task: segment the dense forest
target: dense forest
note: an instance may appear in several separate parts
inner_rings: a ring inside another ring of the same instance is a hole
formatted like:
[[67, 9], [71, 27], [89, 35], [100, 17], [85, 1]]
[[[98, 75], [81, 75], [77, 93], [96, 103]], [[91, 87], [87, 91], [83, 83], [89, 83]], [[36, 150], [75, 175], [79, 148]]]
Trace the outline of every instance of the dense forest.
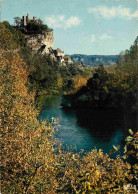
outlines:
[[137, 78], [138, 50], [138, 37], [137, 37], [134, 43], [135, 44], [131, 46], [130, 50], [127, 50], [124, 54], [119, 57], [117, 65], [108, 67], [101, 65], [97, 68], [94, 69], [94, 71], [93, 76], [86, 82], [88, 83], [75, 93], [70, 95], [66, 95], [63, 99], [63, 105], [66, 106], [76, 107], [99, 108], [119, 108], [117, 109], [127, 108], [131, 110], [137, 111]]
[[124, 192], [130, 182], [135, 184], [136, 180], [136, 163], [130, 164], [125, 160], [125, 158], [130, 156], [136, 159], [137, 138], [137, 134], [129, 130], [131, 136], [126, 139], [127, 145], [125, 148], [125, 155], [124, 159], [120, 156], [115, 159], [110, 158], [108, 154], [104, 154], [102, 150], [95, 149], [87, 153], [74, 153], [71, 151], [63, 151], [62, 146], [58, 144], [53, 137], [54, 130], [52, 123], [42, 122], [38, 121], [37, 117], [39, 112], [36, 108], [36, 99], [38, 95], [47, 94], [57, 94], [61, 93], [74, 95], [77, 104], [82, 103], [93, 105], [93, 104], [100, 105], [107, 102], [113, 103], [115, 107], [118, 102], [123, 103], [127, 103], [128, 98], [134, 99], [133, 107], [135, 106], [136, 90], [136, 74], [137, 70], [136, 66], [138, 63], [137, 40], [130, 50], [126, 51], [124, 55], [120, 56], [118, 65], [108, 70], [102, 66], [95, 69], [88, 68], [75, 64], [71, 64], [63, 66], [46, 55], [40, 55], [40, 53], [33, 54], [26, 45], [24, 32], [18, 28], [14, 27], [7, 22], [0, 23], [0, 24], [0, 117], [1, 139], [1, 189], [2, 193], [90, 193], [113, 193]]
[[71, 58], [74, 62], [83, 63], [84, 65], [93, 66], [98, 66], [102, 64], [105, 65], [113, 65], [117, 64], [119, 56], [120, 55], [89, 55], [77, 54], [73, 54], [72, 56], [71, 54]]

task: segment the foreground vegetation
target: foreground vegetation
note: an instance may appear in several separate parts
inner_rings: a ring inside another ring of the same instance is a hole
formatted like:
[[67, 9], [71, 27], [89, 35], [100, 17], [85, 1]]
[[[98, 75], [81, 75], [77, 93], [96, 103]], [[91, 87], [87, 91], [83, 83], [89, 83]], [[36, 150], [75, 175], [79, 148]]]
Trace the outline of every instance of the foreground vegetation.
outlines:
[[[104, 154], [102, 150], [97, 150], [95, 149], [87, 153], [73, 153], [70, 151], [63, 151], [62, 148], [53, 137], [54, 130], [51, 124], [44, 122], [37, 121], [38, 112], [35, 107], [35, 98], [40, 89], [44, 89], [48, 93], [52, 90], [60, 91], [58, 88], [68, 92], [74, 91], [81, 87], [81, 85], [86, 83], [85, 76], [86, 76], [85, 71], [81, 70], [81, 68], [76, 68], [76, 72], [74, 75], [74, 71], [71, 66], [65, 67], [60, 67], [60, 73], [56, 70], [54, 62], [45, 56], [30, 55], [30, 57], [25, 57], [28, 55], [27, 48], [21, 44], [23, 36], [17, 30], [11, 32], [4, 24], [0, 24], [0, 101], [0, 118], [1, 140], [1, 179], [2, 177], [1, 187], [2, 193], [111, 193], [124, 192], [125, 185], [132, 182], [133, 183], [135, 173], [130, 164], [126, 162], [119, 156], [115, 159], [111, 159], [107, 154]], [[136, 134], [134, 134], [129, 143], [135, 142], [136, 146]], [[77, 87], [71, 85], [75, 80], [77, 84]], [[80, 76], [82, 80], [80, 84], [78, 77]], [[135, 152], [132, 153], [136, 157]], [[52, 71], [55, 67], [55, 72]]]

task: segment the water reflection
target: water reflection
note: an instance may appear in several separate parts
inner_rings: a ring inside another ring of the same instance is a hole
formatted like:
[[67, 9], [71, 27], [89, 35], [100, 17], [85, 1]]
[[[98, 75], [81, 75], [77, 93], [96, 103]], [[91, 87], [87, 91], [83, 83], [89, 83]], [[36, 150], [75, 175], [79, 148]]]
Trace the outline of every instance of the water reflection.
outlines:
[[132, 119], [130, 115], [126, 117], [124, 117], [124, 115], [125, 114], [114, 111], [92, 110], [63, 110], [61, 106], [60, 107], [61, 101], [61, 97], [53, 97], [49, 98], [46, 98], [43, 103], [44, 104], [40, 113], [39, 117], [40, 118], [38, 119], [51, 121], [52, 116], [59, 119], [60, 123], [59, 131], [54, 135], [61, 140], [63, 145], [72, 146], [76, 146], [77, 150], [84, 149], [85, 151], [89, 151], [94, 148], [101, 149], [99, 148], [103, 149], [103, 151], [107, 153], [112, 149], [112, 145], [123, 145], [123, 140], [127, 133], [129, 125], [128, 127], [126, 124], [126, 120], [123, 118], [128, 118], [127, 122], [131, 127], [131, 125], [135, 125], [134, 118]]

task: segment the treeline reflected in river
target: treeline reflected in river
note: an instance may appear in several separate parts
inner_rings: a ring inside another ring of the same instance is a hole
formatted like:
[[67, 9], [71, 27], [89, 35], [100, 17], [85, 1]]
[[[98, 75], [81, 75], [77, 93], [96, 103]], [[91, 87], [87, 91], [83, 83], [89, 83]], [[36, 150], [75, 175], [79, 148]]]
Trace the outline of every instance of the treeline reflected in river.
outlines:
[[64, 110], [61, 105], [61, 96], [54, 96], [52, 97], [47, 97], [43, 98], [43, 102], [42, 109], [39, 116], [39, 120], [46, 120], [51, 122], [52, 118], [53, 117], [58, 119], [60, 123], [60, 127], [58, 127], [58, 132], [55, 133], [55, 136], [62, 142], [63, 146], [75, 146], [78, 152], [82, 149], [85, 151], [89, 151], [94, 148], [101, 149], [106, 153], [108, 153], [113, 149], [112, 145], [118, 145], [123, 146], [125, 137], [128, 135], [128, 129], [136, 130], [136, 115], [131, 114], [126, 112], [103, 110], [97, 110], [83, 109], [72, 110], [70, 109]]

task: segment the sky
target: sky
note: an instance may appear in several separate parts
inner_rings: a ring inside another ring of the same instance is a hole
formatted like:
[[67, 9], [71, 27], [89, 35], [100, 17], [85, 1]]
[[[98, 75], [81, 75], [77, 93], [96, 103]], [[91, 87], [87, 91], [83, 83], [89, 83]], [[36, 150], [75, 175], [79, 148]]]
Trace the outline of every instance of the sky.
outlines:
[[67, 54], [76, 54], [99, 55], [110, 55], [119, 54], [120, 52], [130, 48], [130, 47], [134, 42], [138, 34], [138, 0], [0, 0], [1, 8], [1, 21], [9, 21], [12, 25], [14, 22], [13, 18], [17, 16], [20, 17], [29, 13], [30, 20], [34, 16], [39, 18], [46, 24], [53, 29], [54, 37], [54, 49], [59, 48]]

